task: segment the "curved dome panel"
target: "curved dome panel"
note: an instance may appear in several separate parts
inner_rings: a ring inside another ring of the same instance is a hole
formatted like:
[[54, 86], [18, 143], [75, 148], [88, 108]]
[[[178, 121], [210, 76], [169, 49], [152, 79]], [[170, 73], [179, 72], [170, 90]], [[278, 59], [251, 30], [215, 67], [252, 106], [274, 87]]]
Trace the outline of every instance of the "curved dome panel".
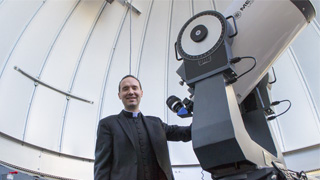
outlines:
[[[175, 60], [174, 45], [178, 33], [183, 23], [195, 13], [214, 8], [213, 2], [209, 0], [196, 2], [182, 1], [133, 1], [132, 5], [140, 11], [140, 16], [118, 1], [110, 4], [103, 0], [74, 0], [62, 1], [56, 0], [36, 1], [22, 1], [7, 0], [0, 3], [0, 14], [7, 14], [0, 17], [0, 21], [4, 28], [0, 32], [1, 40], [0, 61], [0, 113], [1, 133], [28, 145], [32, 152], [29, 157], [36, 156], [37, 152], [45, 151], [48, 156], [43, 155], [41, 159], [45, 162], [49, 159], [64, 164], [59, 159], [55, 160], [55, 154], [77, 160], [93, 162], [97, 124], [100, 119], [111, 114], [120, 113], [122, 105], [117, 96], [119, 80], [126, 74], [132, 74], [139, 77], [145, 92], [141, 106], [143, 113], [155, 115], [172, 124], [190, 125], [191, 120], [176, 121], [176, 115], [168, 111], [164, 100], [171, 94], [187, 96], [186, 87], [180, 87], [178, 77], [175, 72], [180, 63]], [[30, 169], [37, 169], [45, 173], [69, 176], [60, 170], [47, 169], [44, 162], [40, 168], [36, 162], [26, 166], [23, 159], [6, 161]], [[172, 160], [174, 164], [182, 164], [184, 158], [173, 150], [173, 156], [178, 156]], [[182, 147], [188, 146], [190, 150], [184, 153], [188, 154], [193, 153], [190, 143]], [[193, 157], [186, 162], [193, 164], [198, 161]], [[87, 100], [82, 102], [77, 97]]]
[[[0, 125], [0, 142], [7, 147], [0, 150], [0, 160], [21, 167], [48, 175], [54, 175], [66, 178], [83, 179], [92, 179], [93, 164], [97, 125], [100, 119], [109, 115], [119, 113], [123, 107], [118, 97], [118, 84], [120, 79], [127, 74], [133, 74], [140, 79], [144, 93], [141, 105], [142, 112], [146, 115], [153, 115], [158, 116], [170, 124], [189, 125], [192, 119], [180, 119], [166, 107], [165, 101], [168, 96], [175, 95], [182, 98], [188, 96], [187, 87], [179, 85], [180, 77], [175, 73], [181, 63], [176, 60], [174, 46], [178, 33], [185, 22], [195, 14], [202, 11], [216, 9], [222, 12], [232, 1], [192, 0], [133, 0], [131, 4], [142, 13], [137, 14], [118, 0], [111, 3], [104, 0], [32, 0], [28, 1], [0, 0]], [[198, 164], [190, 143], [183, 144], [169, 143], [170, 154], [173, 165], [191, 165]], [[10, 158], [14, 154], [19, 154], [19, 158]], [[68, 171], [63, 170], [68, 167]]]

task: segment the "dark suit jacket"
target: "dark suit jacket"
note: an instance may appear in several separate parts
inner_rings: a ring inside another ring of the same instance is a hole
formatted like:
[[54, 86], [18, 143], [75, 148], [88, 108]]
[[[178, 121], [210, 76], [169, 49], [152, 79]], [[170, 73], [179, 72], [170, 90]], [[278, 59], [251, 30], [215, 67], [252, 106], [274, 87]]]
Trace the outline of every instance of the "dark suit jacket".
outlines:
[[[107, 117], [101, 120], [98, 127], [95, 153], [94, 174], [94, 180], [136, 180], [137, 176], [137, 156], [135, 150], [135, 146], [132, 133], [127, 120], [122, 111], [120, 114]], [[162, 122], [160, 118], [151, 116], [142, 116], [153, 148], [159, 165], [162, 170], [165, 174], [168, 180], [174, 180], [168, 151], [167, 140], [174, 141], [182, 141], [186, 142], [191, 140], [191, 126], [184, 127], [175, 125], [168, 125]]]

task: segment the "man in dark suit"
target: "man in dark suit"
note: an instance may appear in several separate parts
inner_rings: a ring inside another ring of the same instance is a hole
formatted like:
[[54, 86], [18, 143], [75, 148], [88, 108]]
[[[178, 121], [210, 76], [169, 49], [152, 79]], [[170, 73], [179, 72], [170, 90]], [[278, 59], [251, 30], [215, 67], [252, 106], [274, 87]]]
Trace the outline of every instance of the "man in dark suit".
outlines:
[[107, 117], [101, 120], [98, 127], [95, 153], [94, 176], [94, 180], [172, 180], [174, 179], [170, 162], [167, 141], [182, 141], [186, 142], [191, 140], [191, 126], [184, 127], [175, 125], [168, 125], [159, 118], [152, 116], [145, 116], [141, 114], [139, 106], [143, 93], [140, 82], [138, 79], [131, 75], [127, 75], [119, 82], [119, 91], [118, 95], [124, 106], [124, 110], [120, 114]]

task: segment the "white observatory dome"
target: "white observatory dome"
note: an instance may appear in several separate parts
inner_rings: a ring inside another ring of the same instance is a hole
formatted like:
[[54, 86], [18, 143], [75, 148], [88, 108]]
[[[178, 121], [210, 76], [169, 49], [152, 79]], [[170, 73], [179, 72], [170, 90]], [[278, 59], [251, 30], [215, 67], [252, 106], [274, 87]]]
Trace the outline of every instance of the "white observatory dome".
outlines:
[[[182, 120], [169, 110], [165, 103], [168, 96], [174, 94], [182, 98], [189, 96], [186, 86], [179, 86], [180, 77], [175, 73], [181, 64], [176, 58], [174, 45], [181, 28], [187, 20], [197, 13], [207, 10], [216, 10], [222, 12], [233, 2], [222, 0], [133, 0], [132, 3], [122, 0], [36, 0], [0, 0], [0, 160], [0, 164], [30, 173], [58, 179], [93, 179], [93, 165], [97, 126], [100, 119], [112, 114], [118, 114], [123, 107], [118, 97], [118, 83], [123, 76], [130, 74], [137, 76], [141, 81], [144, 94], [141, 104], [141, 109], [144, 114], [157, 116], [169, 124], [189, 125], [193, 121], [189, 118]], [[289, 167], [298, 170], [305, 169], [309, 170], [316, 169], [317, 164], [313, 165], [299, 166], [294, 164], [294, 158], [310, 158], [297, 150], [316, 151], [320, 149], [320, 129], [319, 120], [320, 98], [319, 49], [320, 35], [319, 16], [317, 16], [275, 64], [278, 82], [273, 85], [273, 98], [283, 99], [288, 98], [297, 103], [288, 114], [273, 122], [277, 137]], [[168, 143], [172, 165], [179, 170], [175, 174], [176, 179], [187, 179], [188, 173], [183, 176], [180, 172], [192, 165], [188, 172], [200, 172], [200, 166], [193, 152], [191, 143], [183, 144]], [[302, 131], [308, 131], [301, 136]], [[284, 64], [289, 65], [283, 69]]]

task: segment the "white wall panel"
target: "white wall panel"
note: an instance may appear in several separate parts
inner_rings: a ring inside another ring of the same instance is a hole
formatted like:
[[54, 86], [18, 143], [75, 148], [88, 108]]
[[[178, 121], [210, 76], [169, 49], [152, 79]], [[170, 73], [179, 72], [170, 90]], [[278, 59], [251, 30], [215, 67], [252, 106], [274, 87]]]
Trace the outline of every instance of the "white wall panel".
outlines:
[[[16, 65], [25, 71], [29, 73], [35, 77], [37, 76], [51, 45], [55, 38], [56, 33], [57, 34], [62, 23], [67, 14], [75, 3], [74, 1], [67, 1], [67, 3], [62, 4], [61, 2], [47, 1], [42, 7], [27, 28], [22, 36], [18, 45], [15, 49], [10, 59], [8, 68], [12, 69], [11, 65]], [[59, 14], [55, 13], [59, 10]]]
[[214, 0], [214, 4], [217, 11], [223, 13], [227, 8], [233, 1], [234, 0]]
[[[54, 38], [57, 33], [59, 27], [69, 11], [74, 4], [71, 0], [65, 3], [49, 1], [42, 6], [40, 10], [29, 25], [20, 39], [18, 44], [15, 48], [8, 62], [5, 70], [3, 74], [3, 81], [0, 82], [1, 85], [0, 90], [3, 101], [0, 101], [1, 106], [6, 107], [0, 109], [1, 118], [10, 129], [4, 129], [3, 132], [8, 132], [8, 134], [21, 139], [23, 138], [24, 125], [26, 121], [28, 112], [28, 108], [32, 100], [32, 96], [34, 89], [34, 82], [30, 80], [13, 69], [14, 66], [17, 66], [31, 75], [37, 77], [43, 63]], [[46, 22], [50, 22], [47, 26], [43, 26]], [[33, 1], [29, 1], [29, 5], [34, 3]], [[60, 12], [60, 14], [56, 14], [56, 10]], [[18, 2], [16, 5], [20, 5]]]
[[212, 0], [194, 0], [194, 4], [193, 2], [194, 8], [194, 15], [203, 11], [210, 10], [214, 10], [214, 5]]
[[2, 43], [0, 43], [0, 77], [1, 79], [1, 74], [6, 65], [6, 64], [10, 57], [10, 54], [15, 47], [17, 42], [18, 42], [20, 37], [23, 33], [25, 29], [28, 25], [30, 21], [37, 12], [40, 7], [42, 6], [43, 2], [42, 0], [24, 1], [7, 0], [1, 3], [0, 10], [0, 38]]
[[165, 84], [166, 72], [167, 49], [168, 31], [169, 25], [170, 9], [171, 3], [168, 1], [154, 1], [147, 30], [146, 35], [144, 51], [143, 50], [141, 61], [139, 73], [144, 92], [144, 96], [141, 105], [142, 112], [145, 114], [159, 116], [163, 121], [167, 121], [164, 118], [164, 112], [165, 104], [163, 100], [164, 99], [166, 86]]
[[97, 14], [103, 2], [104, 1], [91, 1], [81, 1], [79, 5], [76, 9], [67, 23], [57, 42], [49, 59], [41, 79], [51, 84], [60, 89], [64, 90], [68, 90], [71, 79], [82, 48], [86, 41], [87, 36]]
[[37, 89], [33, 102], [26, 127], [25, 139], [24, 140], [29, 143], [55, 151], [59, 151], [58, 147], [59, 145], [59, 141], [61, 130], [61, 128], [63, 121], [62, 117], [64, 108], [64, 104], [66, 100], [66, 97], [52, 90], [45, 87], [39, 86]]
[[[77, 179], [89, 180], [93, 179], [93, 163], [87, 160], [72, 158], [68, 156], [65, 156], [42, 150], [34, 147], [28, 144], [24, 144], [18, 143], [1, 135], [0, 138], [1, 149], [0, 150], [0, 157], [1, 161], [8, 162], [11, 164], [15, 165], [15, 169], [20, 168], [24, 168], [30, 171], [37, 172], [41, 172], [45, 179], [60, 179], [64, 178]], [[22, 172], [18, 169], [20, 174]]]
[[[76, 104], [72, 107], [74, 118], [68, 118], [68, 114], [70, 110], [70, 104], [74, 101], [67, 101], [63, 117], [63, 124], [61, 129], [60, 150], [61, 151], [63, 141], [65, 140], [68, 145], [73, 143], [77, 145], [70, 147], [74, 151], [70, 151], [66, 154], [72, 154], [76, 155], [80, 157], [93, 157], [93, 152], [94, 146], [89, 143], [95, 140], [93, 131], [95, 131], [95, 118], [96, 113], [90, 114], [89, 112], [94, 112], [94, 106], [88, 106], [88, 104], [80, 103], [76, 101], [72, 104]], [[78, 59], [78, 63], [74, 73], [72, 82], [71, 82], [69, 87], [69, 91], [72, 92], [76, 79], [78, 78], [79, 70], [83, 63], [83, 57], [85, 53], [87, 48], [88, 42], [91, 38], [92, 33], [96, 26], [97, 22], [101, 16], [101, 14], [105, 7], [106, 3], [105, 1], [100, 8], [99, 12], [97, 14], [93, 24], [88, 34], [86, 42], [84, 44], [81, 52]], [[78, 113], [79, 109], [81, 113], [82, 112], [87, 112], [82, 115]], [[91, 99], [87, 101], [93, 102]], [[92, 121], [88, 121], [89, 118]], [[68, 135], [70, 136], [65, 136], [65, 134]], [[92, 103], [89, 104], [92, 105]]]
[[[104, 1], [82, 1], [79, 5], [63, 30], [51, 55], [48, 60], [48, 62], [41, 78], [42, 80], [55, 87], [64, 91], [68, 91], [80, 52], [83, 45], [85, 44], [86, 38], [91, 27], [103, 2]], [[27, 126], [26, 141], [52, 150], [59, 151], [61, 133], [63, 132], [65, 110], [67, 107], [66, 101], [66, 96], [46, 88], [41, 88], [39, 87], [36, 92], [36, 96], [34, 100], [30, 114], [29, 121]], [[39, 113], [39, 109], [41, 109], [41, 113]]]
[[1, 146], [0, 151], [0, 157], [2, 161], [6, 162], [10, 162], [10, 163], [20, 167], [28, 167], [28, 169], [34, 170], [38, 170], [39, 164], [39, 157], [41, 153], [39, 150], [37, 150], [31, 149], [16, 143], [11, 140], [13, 139], [9, 139], [2, 136], [0, 136], [0, 142]]
[[[139, 65], [142, 59], [141, 56], [141, 52], [145, 50], [142, 48], [144, 48], [146, 32], [149, 27], [150, 17], [150, 13], [155, 9], [151, 9], [154, 7], [153, 4], [154, 0], [147, 0], [149, 1], [142, 0], [138, 0], [134, 1], [134, 0], [132, 2], [133, 6], [140, 10], [142, 14], [138, 15], [133, 11], [129, 11], [127, 17], [125, 26], [123, 28], [126, 35], [126, 36], [124, 40], [125, 43], [130, 45], [130, 30], [131, 32], [131, 74], [136, 75], [137, 75], [139, 67]], [[126, 49], [122, 49], [122, 51], [124, 50], [129, 52], [130, 48], [130, 46]], [[130, 23], [130, 15], [131, 17], [131, 26]]]
[[[303, 74], [303, 79], [307, 85], [312, 96], [314, 104], [318, 111], [318, 118], [320, 118], [320, 79], [319, 81], [320, 75], [320, 50], [319, 52], [320, 46], [320, 30], [311, 23], [297, 38], [292, 45], [292, 48], [297, 59], [298, 64], [301, 69], [297, 69]], [[306, 43], [308, 45], [306, 48]]]
[[78, 74], [73, 87], [72, 93], [84, 97], [94, 102], [94, 104], [90, 104], [75, 100], [71, 100], [67, 114], [62, 142], [62, 152], [68, 154], [73, 154], [78, 156], [94, 158], [96, 127], [98, 121], [101, 90], [103, 86], [105, 73], [108, 67], [109, 57], [112, 47], [114, 39], [116, 35], [118, 26], [116, 26], [112, 20], [118, 20], [115, 22], [120, 22], [121, 17], [124, 7], [118, 3], [113, 3], [112, 5], [108, 4], [103, 11], [100, 17], [89, 41], [79, 69]]
[[10, 67], [2, 77], [0, 84], [0, 131], [10, 135], [17, 138], [22, 139], [23, 137], [24, 125], [26, 120], [26, 116], [31, 96], [34, 86], [33, 82], [28, 79], [24, 77], [19, 73], [13, 69], [13, 66]]
[[317, 12], [316, 14], [315, 21], [317, 21], [318, 24], [320, 21], [320, 16], [319, 12], [320, 6], [320, 1], [318, 0], [311, 0], [311, 1], [315, 8]]
[[[287, 50], [275, 65], [275, 69], [277, 77], [277, 83], [273, 84], [272, 93], [273, 101], [278, 101], [288, 99], [291, 101], [292, 105], [291, 109], [285, 114], [279, 117], [277, 121], [278, 121], [282, 135], [284, 139], [284, 143], [285, 151], [289, 151], [306, 147], [320, 143], [319, 123], [315, 113], [314, 114], [312, 103], [310, 99], [309, 95], [299, 73], [296, 68], [296, 65], [293, 58]], [[286, 110], [289, 104], [283, 103], [280, 105], [276, 106], [277, 115], [278, 114]]]
[[82, 102], [77, 100], [71, 99], [69, 105], [68, 111], [65, 118], [66, 118], [61, 141], [62, 141], [61, 150], [62, 153], [75, 155], [75, 156], [94, 159], [95, 140], [96, 128], [96, 124], [97, 108], [98, 104], [91, 104]]
[[[20, 39], [24, 34], [27, 26], [43, 5], [43, 1], [30, 1], [26, 2], [12, 1], [6, 1], [1, 4], [0, 11], [0, 22], [1, 26], [0, 31], [0, 38], [2, 43], [0, 43], [0, 95], [0, 113], [1, 131], [10, 134], [15, 137], [22, 138], [26, 113], [31, 92], [32, 92], [33, 84], [28, 84], [28, 80], [20, 76], [13, 68], [17, 63], [15, 58], [14, 60], [15, 51], [19, 45]], [[21, 92], [22, 88], [26, 91]], [[25, 61], [23, 62], [29, 62], [24, 59]], [[20, 61], [24, 60], [19, 59]]]
[[[39, 167], [38, 171], [48, 174], [60, 177], [73, 179], [82, 180], [93, 180], [93, 163], [85, 160], [75, 159], [68, 157], [61, 157], [57, 154], [54, 154], [46, 152], [41, 152], [39, 159], [42, 161], [39, 163]], [[59, 179], [61, 178], [56, 178]]]
[[287, 167], [291, 169], [291, 170], [298, 171], [298, 172], [304, 170], [315, 170], [319, 168], [320, 166], [320, 147], [318, 146], [314, 146], [316, 147], [311, 147], [307, 148], [302, 151], [293, 152], [289, 152], [285, 154], [285, 160]]

